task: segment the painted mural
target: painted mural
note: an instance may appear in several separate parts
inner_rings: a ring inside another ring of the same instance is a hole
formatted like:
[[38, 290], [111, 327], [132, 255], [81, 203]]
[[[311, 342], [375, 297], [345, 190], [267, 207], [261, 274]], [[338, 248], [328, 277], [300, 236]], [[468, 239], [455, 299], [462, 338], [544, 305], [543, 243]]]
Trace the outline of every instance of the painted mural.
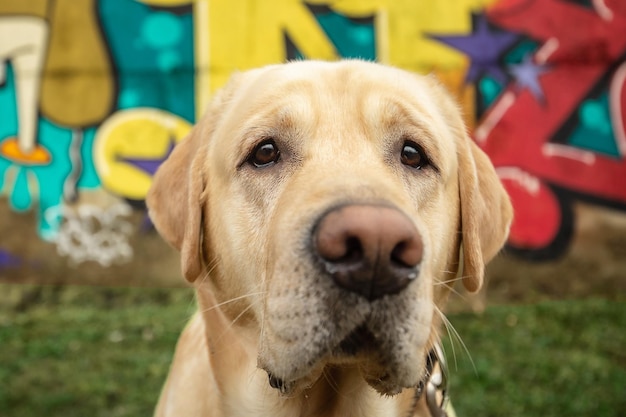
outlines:
[[[376, 60], [421, 73], [435, 73], [461, 101], [475, 140], [491, 157], [515, 204], [516, 216], [508, 246], [515, 254], [538, 259], [551, 259], [565, 252], [575, 224], [571, 202], [581, 199], [620, 209], [626, 208], [626, 162], [626, 3], [622, 0], [421, 0], [406, 2], [390, 0], [239, 0], [233, 1], [189, 0], [7, 0], [0, 2], [0, 204], [8, 205], [10, 215], [0, 219], [0, 223], [13, 221], [14, 216], [32, 216], [32, 230], [70, 264], [94, 262], [104, 267], [128, 263], [142, 248], [132, 246], [133, 236], [150, 230], [143, 201], [155, 170], [188, 131], [217, 89], [225, 83], [231, 72], [292, 59], [336, 59], [348, 57]], [[0, 240], [0, 271], [18, 268], [31, 258], [20, 245], [3, 236]]]

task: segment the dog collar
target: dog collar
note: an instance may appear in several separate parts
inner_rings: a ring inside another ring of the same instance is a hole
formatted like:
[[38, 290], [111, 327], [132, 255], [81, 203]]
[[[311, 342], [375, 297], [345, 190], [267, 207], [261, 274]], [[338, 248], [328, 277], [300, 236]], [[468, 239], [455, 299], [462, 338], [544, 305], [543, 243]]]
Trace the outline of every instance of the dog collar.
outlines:
[[414, 398], [414, 405], [410, 415], [413, 415], [420, 399], [425, 395], [426, 403], [431, 417], [454, 417], [454, 413], [451, 408], [449, 402], [447, 382], [447, 367], [443, 353], [439, 344], [436, 344], [429, 352], [426, 358], [426, 371], [424, 377], [417, 386]]
[[[426, 371], [424, 377], [417, 386], [414, 398], [414, 405], [411, 410], [410, 416], [413, 416], [418, 403], [426, 391], [426, 403], [431, 417], [457, 417], [449, 399], [448, 390], [448, 382], [447, 378], [448, 370], [443, 351], [439, 343], [436, 343], [429, 352], [426, 358]], [[459, 248], [459, 262], [456, 275], [456, 279], [460, 279], [463, 275], [464, 267], [464, 260], [463, 245], [461, 241]]]

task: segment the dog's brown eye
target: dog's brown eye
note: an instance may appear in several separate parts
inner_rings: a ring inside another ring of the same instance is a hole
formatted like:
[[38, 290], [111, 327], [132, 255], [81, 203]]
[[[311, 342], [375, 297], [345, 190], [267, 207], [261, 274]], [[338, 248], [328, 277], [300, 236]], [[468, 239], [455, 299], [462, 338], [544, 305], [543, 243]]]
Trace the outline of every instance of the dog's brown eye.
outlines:
[[266, 167], [276, 163], [280, 157], [280, 152], [277, 146], [273, 140], [266, 140], [257, 145], [253, 151], [248, 159], [249, 163], [258, 168]]
[[414, 143], [406, 141], [403, 145], [401, 153], [401, 160], [402, 164], [403, 164], [416, 169], [420, 169], [427, 164], [427, 160], [422, 149]]

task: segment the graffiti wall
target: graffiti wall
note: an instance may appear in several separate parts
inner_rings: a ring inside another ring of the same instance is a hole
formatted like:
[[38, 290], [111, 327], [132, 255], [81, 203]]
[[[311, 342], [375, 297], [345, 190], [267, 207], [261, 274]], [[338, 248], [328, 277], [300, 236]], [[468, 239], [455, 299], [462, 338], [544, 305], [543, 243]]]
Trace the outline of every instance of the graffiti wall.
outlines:
[[157, 266], [176, 262], [175, 256], [157, 237], [146, 214], [144, 201], [153, 173], [202, 112], [214, 92], [224, 84], [233, 71], [294, 59], [336, 59], [348, 57], [376, 60], [417, 72], [436, 74], [460, 100], [475, 141], [489, 154], [513, 199], [516, 217], [509, 243], [511, 251], [525, 258], [550, 259], [566, 253], [576, 222], [572, 205], [579, 200], [619, 210], [626, 208], [626, 166], [623, 155], [626, 151], [626, 4], [621, 0], [419, 0], [408, 2], [388, 0], [240, 0], [228, 2], [205, 0], [7, 0], [0, 2], [0, 278], [10, 280], [96, 281], [106, 279], [137, 281], [167, 275], [178, 277], [177, 269]]

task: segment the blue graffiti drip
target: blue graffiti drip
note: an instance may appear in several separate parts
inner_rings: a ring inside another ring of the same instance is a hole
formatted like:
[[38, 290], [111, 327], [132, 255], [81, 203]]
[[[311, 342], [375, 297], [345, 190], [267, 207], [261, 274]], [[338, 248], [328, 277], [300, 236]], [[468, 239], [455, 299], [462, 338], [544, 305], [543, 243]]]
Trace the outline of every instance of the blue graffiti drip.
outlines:
[[32, 202], [32, 198], [29, 191], [27, 170], [21, 167], [18, 171], [13, 187], [13, 191], [11, 194], [10, 200], [11, 206], [15, 211], [22, 212], [26, 211], [31, 208]]

